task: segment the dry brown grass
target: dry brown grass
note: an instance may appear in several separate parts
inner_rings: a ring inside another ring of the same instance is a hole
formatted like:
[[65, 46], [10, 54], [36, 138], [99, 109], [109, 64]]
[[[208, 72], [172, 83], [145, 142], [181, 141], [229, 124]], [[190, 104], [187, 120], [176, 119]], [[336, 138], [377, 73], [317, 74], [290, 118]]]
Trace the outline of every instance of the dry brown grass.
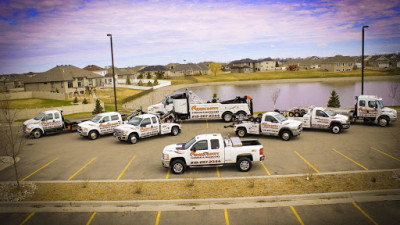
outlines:
[[198, 179], [194, 176], [190, 176], [181, 180], [159, 181], [111, 182], [90, 182], [84, 185], [80, 182], [62, 183], [36, 183], [38, 188], [35, 194], [31, 197], [24, 200], [29, 201], [72, 201], [95, 200], [105, 201], [118, 200], [158, 200], [181, 199], [221, 198], [240, 197], [284, 195], [291, 194], [304, 194], [351, 191], [393, 189], [400, 189], [400, 180], [396, 179], [393, 172], [359, 172], [361, 173], [337, 174], [322, 175], [320, 174], [314, 174], [311, 180], [306, 180], [306, 176], [276, 177], [251, 177], [244, 179], [236, 179], [204, 180]]

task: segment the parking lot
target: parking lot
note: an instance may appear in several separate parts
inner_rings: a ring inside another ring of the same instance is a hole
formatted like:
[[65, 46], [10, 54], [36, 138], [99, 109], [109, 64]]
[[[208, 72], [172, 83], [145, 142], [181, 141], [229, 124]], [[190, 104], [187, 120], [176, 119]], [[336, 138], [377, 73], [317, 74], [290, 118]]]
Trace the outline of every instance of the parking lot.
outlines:
[[[224, 128], [225, 123], [218, 121], [183, 121], [182, 126], [182, 133], [177, 136], [161, 136], [144, 139], [133, 145], [118, 141], [111, 135], [102, 137], [93, 141], [81, 137], [76, 133], [57, 134], [45, 136], [39, 139], [29, 139], [24, 150], [20, 155], [21, 159], [18, 166], [21, 179], [25, 181], [72, 180], [121, 180], [144, 179], [166, 179], [183, 178], [184, 175], [176, 175], [161, 166], [161, 153], [164, 146], [169, 144], [186, 142], [196, 134], [221, 132], [224, 136], [236, 136], [231, 128]], [[239, 172], [235, 166], [227, 166], [216, 168], [195, 168], [187, 170], [187, 174], [195, 173], [196, 177], [205, 178], [296, 174], [344, 171], [391, 169], [400, 168], [400, 124], [394, 123], [385, 128], [373, 125], [366, 125], [359, 123], [351, 126], [351, 128], [335, 135], [326, 130], [305, 130], [301, 135], [286, 142], [277, 137], [263, 136], [250, 136], [246, 138], [258, 138], [263, 145], [266, 158], [263, 162], [255, 162], [251, 171], [247, 173]], [[0, 181], [14, 181], [14, 175], [12, 166], [0, 171]]]

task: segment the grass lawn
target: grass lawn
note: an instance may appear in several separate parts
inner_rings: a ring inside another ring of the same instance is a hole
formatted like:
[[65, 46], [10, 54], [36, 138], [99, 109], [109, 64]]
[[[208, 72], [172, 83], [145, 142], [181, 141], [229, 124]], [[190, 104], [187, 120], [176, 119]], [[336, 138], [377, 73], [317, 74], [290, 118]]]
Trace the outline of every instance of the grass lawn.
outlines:
[[[114, 111], [114, 93], [113, 88], [103, 88], [105, 89], [100, 89], [96, 92], [100, 100], [104, 102], [105, 106], [105, 111]], [[143, 90], [130, 89], [126, 88], [117, 88], [117, 106], [120, 111], [122, 108], [122, 100], [133, 95], [140, 94]]]
[[55, 100], [49, 99], [16, 99], [14, 100], [10, 100], [10, 108], [17, 109], [24, 109], [43, 108], [48, 108], [55, 107], [68, 106], [72, 105], [72, 101]]

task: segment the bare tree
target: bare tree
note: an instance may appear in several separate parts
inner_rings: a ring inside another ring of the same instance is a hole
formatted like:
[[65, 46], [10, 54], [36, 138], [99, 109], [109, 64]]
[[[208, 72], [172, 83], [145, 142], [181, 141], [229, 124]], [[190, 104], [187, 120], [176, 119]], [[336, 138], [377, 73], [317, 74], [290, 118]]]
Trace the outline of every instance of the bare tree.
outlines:
[[396, 100], [399, 104], [400, 102], [400, 98], [398, 97], [397, 96], [397, 91], [400, 85], [400, 81], [398, 80], [393, 80], [391, 83], [389, 91], [389, 95], [392, 99], [392, 105], [394, 105], [394, 100]]
[[8, 156], [12, 157], [13, 161], [13, 165], [15, 174], [15, 178], [17, 183], [18, 189], [21, 189], [19, 176], [17, 166], [17, 157], [23, 149], [26, 143], [26, 139], [20, 126], [15, 125], [15, 120], [17, 111], [11, 109], [11, 104], [9, 96], [5, 94], [2, 94], [3, 97], [0, 102], [0, 145], [1, 153], [5, 154]]
[[275, 106], [278, 98], [280, 94], [280, 88], [275, 88], [277, 89], [274, 89], [272, 96], [273, 106], [274, 104], [274, 108], [275, 110]]

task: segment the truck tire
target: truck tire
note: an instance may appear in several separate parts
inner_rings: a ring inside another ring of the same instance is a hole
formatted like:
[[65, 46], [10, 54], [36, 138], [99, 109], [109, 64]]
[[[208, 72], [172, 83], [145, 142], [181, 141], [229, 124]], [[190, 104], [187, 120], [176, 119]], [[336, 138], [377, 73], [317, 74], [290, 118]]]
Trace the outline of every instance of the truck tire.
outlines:
[[295, 117], [300, 117], [300, 115], [297, 111], [295, 114]]
[[241, 111], [236, 114], [236, 118], [239, 120], [244, 120], [245, 119], [247, 114], [245, 112]]
[[237, 165], [236, 163], [238, 169], [240, 170], [238, 171], [244, 172], [248, 172], [252, 167], [252, 163], [250, 159], [246, 157], [242, 157], [237, 161]]
[[222, 116], [222, 118], [224, 121], [225, 122], [231, 122], [233, 117], [232, 115], [233, 114], [229, 112], [225, 112]]
[[97, 131], [93, 130], [88, 133], [88, 137], [90, 140], [94, 140], [98, 138], [99, 134]]
[[291, 132], [287, 130], [285, 130], [281, 132], [280, 136], [283, 141], [289, 141], [292, 137], [293, 136]]
[[179, 128], [177, 126], [173, 126], [175, 127], [172, 127], [171, 131], [171, 135], [173, 136], [177, 136], [179, 133]]
[[378, 120], [378, 122], [379, 126], [384, 127], [388, 126], [389, 124], [389, 119], [385, 117], [380, 117]]
[[342, 126], [338, 124], [333, 124], [331, 127], [331, 132], [335, 134], [339, 134], [341, 132], [342, 128]]
[[129, 135], [128, 139], [129, 143], [134, 144], [136, 144], [137, 143], [139, 139], [137, 134], [135, 133], [133, 133]]
[[36, 129], [32, 132], [32, 135], [35, 139], [39, 139], [42, 135], [42, 131], [40, 129]]
[[182, 160], [178, 159], [174, 160], [171, 164], [171, 169], [174, 174], [183, 174], [186, 169], [186, 165]]
[[293, 117], [294, 113], [293, 115], [293, 112], [289, 112], [289, 117]]
[[244, 138], [247, 134], [247, 132], [245, 128], [238, 128], [236, 132], [237, 135], [242, 138], [243, 136]]

